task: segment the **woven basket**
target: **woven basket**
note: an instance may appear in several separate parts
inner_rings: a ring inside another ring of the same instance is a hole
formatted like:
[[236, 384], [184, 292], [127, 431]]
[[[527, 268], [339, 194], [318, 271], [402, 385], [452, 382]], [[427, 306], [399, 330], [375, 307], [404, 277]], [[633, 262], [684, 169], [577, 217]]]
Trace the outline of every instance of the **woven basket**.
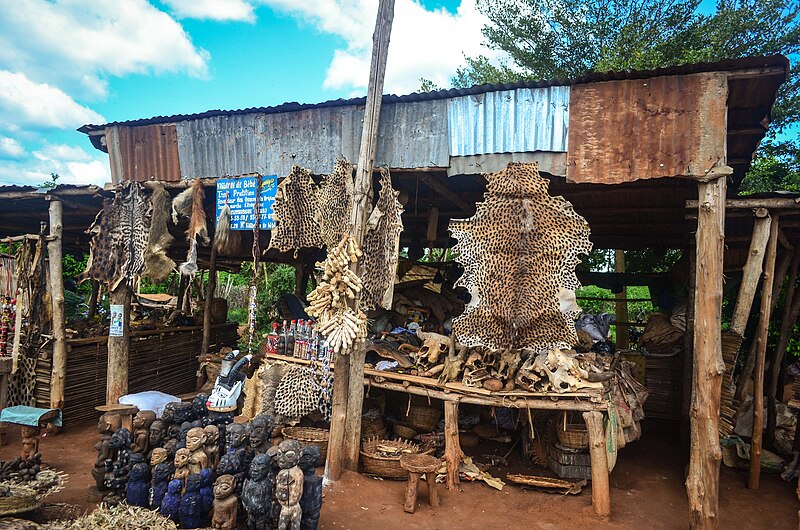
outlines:
[[557, 429], [557, 433], [560, 444], [567, 449], [579, 450], [588, 448], [588, 432], [585, 424], [568, 424], [564, 427]]
[[305, 445], [314, 445], [319, 446], [322, 460], [326, 460], [329, 436], [329, 431], [326, 429], [307, 427], [286, 427], [282, 429], [282, 434], [285, 439], [293, 439], [298, 441]]
[[211, 311], [211, 318], [212, 324], [221, 324], [227, 322], [228, 310], [228, 301], [224, 298], [213, 298], [211, 304], [210, 313]]
[[430, 432], [435, 430], [442, 415], [442, 411], [436, 408], [421, 406], [411, 406], [405, 420], [406, 423], [415, 429], [421, 432]]
[[418, 433], [413, 428], [408, 425], [397, 422], [394, 427], [394, 433], [395, 435], [405, 439], [411, 439], [415, 437]]
[[22, 513], [30, 511], [39, 507], [40, 501], [35, 490], [26, 486], [20, 485], [7, 484], [5, 486], [9, 488], [11, 495], [6, 497], [0, 497], [0, 516]]
[[362, 440], [376, 437], [381, 438], [385, 437], [386, 433], [386, 429], [381, 417], [377, 417], [373, 419], [370, 419], [362, 417], [361, 430], [361, 438]]
[[376, 447], [381, 446], [387, 446], [392, 447], [418, 455], [421, 451], [418, 445], [407, 441], [391, 440], [373, 438], [363, 442], [361, 452], [361, 460], [364, 473], [391, 479], [406, 479], [409, 473], [400, 466], [400, 453], [395, 457], [387, 457], [379, 455]]

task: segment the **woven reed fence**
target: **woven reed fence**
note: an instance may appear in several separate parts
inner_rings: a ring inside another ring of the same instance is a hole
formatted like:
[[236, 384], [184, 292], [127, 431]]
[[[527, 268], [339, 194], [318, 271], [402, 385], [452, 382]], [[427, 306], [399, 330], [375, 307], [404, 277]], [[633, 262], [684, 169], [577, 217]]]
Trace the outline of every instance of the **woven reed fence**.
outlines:
[[[146, 331], [132, 332], [129, 355], [129, 392], [133, 393], [148, 390], [156, 390], [176, 395], [193, 391], [196, 387], [198, 362], [202, 341], [202, 327], [181, 327]], [[94, 407], [105, 404], [107, 357], [107, 336], [71, 340], [67, 341], [67, 364], [64, 407], [62, 412], [65, 424], [97, 420], [98, 414]], [[36, 368], [37, 378], [35, 392], [37, 406], [49, 408], [50, 399], [51, 353], [44, 360], [41, 355]], [[212, 326], [210, 352], [214, 352], [225, 346], [235, 347], [238, 338], [236, 322]]]

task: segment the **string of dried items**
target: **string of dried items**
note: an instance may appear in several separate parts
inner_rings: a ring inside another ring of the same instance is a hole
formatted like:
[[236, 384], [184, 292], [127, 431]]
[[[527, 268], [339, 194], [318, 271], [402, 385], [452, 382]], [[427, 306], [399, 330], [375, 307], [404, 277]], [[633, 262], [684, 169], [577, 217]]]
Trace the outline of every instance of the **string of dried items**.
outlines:
[[361, 279], [349, 269], [350, 263], [356, 263], [363, 254], [348, 234], [336, 247], [329, 251], [325, 261], [315, 263], [323, 272], [322, 278], [314, 291], [308, 295], [310, 306], [306, 309], [307, 313], [318, 320], [318, 330], [325, 338], [335, 354], [346, 354], [354, 344], [366, 340], [366, 316], [361, 310], [357, 312], [352, 308], [362, 289]]
[[179, 194], [172, 202], [172, 222], [177, 225], [180, 216], [189, 218], [190, 222], [186, 233], [189, 244], [186, 261], [179, 266], [180, 274], [189, 276], [193, 275], [198, 271], [197, 258], [197, 243], [208, 245], [210, 241], [208, 233], [206, 213], [203, 206], [205, 195], [201, 179], [195, 179], [190, 187]]

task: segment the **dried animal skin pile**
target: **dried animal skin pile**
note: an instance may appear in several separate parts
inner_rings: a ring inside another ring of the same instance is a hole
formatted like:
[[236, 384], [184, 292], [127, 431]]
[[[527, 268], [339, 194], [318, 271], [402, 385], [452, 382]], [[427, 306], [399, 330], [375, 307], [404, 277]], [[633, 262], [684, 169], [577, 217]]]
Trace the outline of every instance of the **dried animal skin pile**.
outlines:
[[547, 191], [548, 182], [539, 175], [537, 164], [510, 163], [504, 171], [486, 175], [488, 182], [484, 202], [479, 204], [475, 215], [471, 219], [450, 221], [450, 230], [459, 243], [453, 248], [465, 270], [457, 284], [466, 288], [472, 297], [463, 315], [454, 320], [453, 328], [459, 342], [467, 346], [485, 346], [493, 350], [526, 348], [535, 353], [545, 353], [557, 348], [567, 349], [577, 342], [574, 322], [580, 310], [574, 302], [574, 291], [580, 286], [574, 270], [579, 260], [577, 255], [591, 251], [588, 223], [561, 197], [551, 197]]
[[206, 214], [203, 206], [205, 195], [201, 179], [195, 179], [190, 187], [179, 194], [172, 202], [172, 219], [174, 224], [178, 224], [180, 216], [189, 218], [189, 227], [186, 232], [189, 243], [189, 248], [186, 261], [180, 265], [179, 270], [182, 275], [192, 275], [198, 270], [197, 261], [197, 243], [208, 244], [209, 239]]
[[283, 362], [275, 362], [264, 368], [263, 373], [260, 369], [258, 374], [259, 384], [262, 388], [260, 393], [261, 397], [261, 404], [260, 413], [267, 413], [273, 416], [275, 415], [275, 398], [280, 382], [288, 372], [290, 365]]
[[317, 262], [316, 267], [323, 269], [323, 277], [314, 291], [308, 295], [310, 305], [306, 310], [307, 314], [317, 319], [317, 329], [326, 339], [334, 353], [346, 354], [354, 343], [366, 340], [366, 315], [361, 311], [355, 312], [351, 306], [362, 289], [361, 280], [349, 269], [350, 263], [355, 263], [363, 254], [349, 236], [345, 236], [339, 245], [329, 250], [327, 258], [324, 262]]
[[127, 182], [116, 193], [113, 200], [105, 200], [103, 208], [87, 232], [92, 235], [90, 246], [90, 254], [86, 269], [80, 279], [94, 279], [108, 284], [110, 291], [115, 289], [123, 279], [130, 282], [144, 270], [145, 254], [147, 250], [152, 217], [152, 204], [150, 196], [138, 182]]
[[274, 402], [274, 409], [277, 414], [292, 419], [298, 419], [316, 410], [319, 405], [319, 387], [316, 381], [313, 370], [305, 366], [292, 366], [281, 380], [276, 390]]
[[317, 187], [312, 180], [308, 170], [299, 166], [294, 166], [290, 175], [284, 178], [278, 187], [273, 208], [273, 216], [276, 221], [276, 226], [271, 232], [270, 248], [274, 248], [283, 252], [293, 249], [308, 248], [321, 248], [323, 244], [319, 225], [315, 219], [317, 199]]
[[374, 309], [380, 306], [386, 309], [391, 309], [394, 282], [398, 259], [400, 235], [403, 230], [402, 215], [403, 209], [397, 198], [400, 193], [392, 188], [390, 175], [388, 169], [382, 169], [380, 183], [381, 187], [377, 202], [369, 218], [363, 246], [364, 255], [361, 268], [363, 288], [361, 300], [361, 307], [366, 310]]
[[46, 530], [106, 530], [110, 529], [125, 530], [177, 530], [176, 523], [154, 511], [144, 508], [132, 506], [123, 503], [112, 507], [102, 504], [91, 513], [71, 521], [55, 521], [42, 526]]
[[159, 282], [165, 280], [175, 267], [175, 262], [165, 254], [174, 240], [168, 230], [170, 214], [171, 197], [162, 185], [158, 184], [153, 190], [151, 195], [152, 209], [152, 217], [147, 249], [144, 256], [144, 268], [142, 275], [154, 281]]
[[317, 193], [317, 207], [315, 215], [315, 219], [319, 225], [322, 240], [327, 248], [334, 248], [349, 231], [351, 214], [353, 205], [353, 175], [352, 166], [345, 158], [340, 158], [336, 162], [332, 173], [324, 177]]

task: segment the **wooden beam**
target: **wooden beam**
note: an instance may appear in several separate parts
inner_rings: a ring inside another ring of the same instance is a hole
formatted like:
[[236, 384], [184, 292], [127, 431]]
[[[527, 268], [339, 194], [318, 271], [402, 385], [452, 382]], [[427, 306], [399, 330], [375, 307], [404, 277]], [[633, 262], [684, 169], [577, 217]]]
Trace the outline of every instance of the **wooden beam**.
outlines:
[[217, 276], [216, 269], [217, 246], [212, 240], [207, 287], [207, 292], [205, 300], [205, 308], [203, 318], [203, 327], [201, 351], [201, 357], [204, 358], [208, 353], [211, 337], [212, 316], [211, 311], [215, 293]]
[[457, 206], [467, 213], [475, 211], [475, 204], [468, 202], [455, 192], [449, 189], [445, 184], [441, 182], [433, 176], [428, 174], [421, 174], [419, 178], [426, 186], [454, 205]]
[[48, 246], [49, 282], [50, 295], [52, 306], [53, 345], [52, 368], [50, 394], [50, 408], [63, 408], [64, 402], [65, 381], [67, 357], [64, 302], [64, 290], [62, 257], [62, 215], [63, 209], [60, 201], [55, 200], [50, 202], [49, 209], [49, 217], [50, 225]]
[[759, 489], [762, 446], [763, 426], [764, 383], [764, 373], [768, 331], [770, 319], [777, 247], [777, 237], [779, 229], [779, 219], [775, 218], [772, 222], [765, 260], [762, 290], [762, 297], [760, 305], [754, 373], [753, 404], [753, 428], [751, 444], [749, 473], [747, 486], [751, 489]]
[[[623, 292], [615, 294], [615, 309], [616, 321], [621, 322], [628, 322], [628, 311], [627, 288], [623, 285]], [[628, 327], [616, 330], [616, 349], [629, 349]], [[625, 254], [623, 250], [616, 249], [615, 252], [615, 272], [620, 273], [625, 273]]]
[[124, 279], [114, 290], [109, 293], [110, 305], [121, 306], [122, 314], [122, 329], [121, 336], [113, 336], [109, 332], [108, 343], [107, 383], [106, 396], [106, 405], [113, 405], [118, 403], [118, 399], [128, 392], [130, 321], [131, 290]]
[[726, 73], [729, 80], [748, 79], [758, 77], [786, 76], [786, 68], [779, 66], [769, 66], [767, 67], [760, 67], [729, 71]]
[[611, 513], [609, 479], [608, 463], [607, 458], [606, 440], [603, 423], [603, 414], [597, 411], [583, 412], [583, 417], [587, 427], [591, 467], [592, 482], [591, 486], [592, 498], [592, 505], [596, 514], [602, 517], [608, 517]]
[[766, 131], [763, 127], [758, 126], [756, 127], [745, 128], [735, 129], [728, 129], [726, 133], [730, 136], [753, 135], [764, 135]]
[[458, 401], [444, 401], [445, 421], [444, 433], [445, 439], [445, 458], [447, 471], [446, 488], [451, 490], [455, 489], [459, 483], [459, 467], [464, 455], [460, 446], [458, 419]]
[[[777, 209], [800, 209], [800, 198], [787, 198], [781, 197], [779, 198], [762, 198], [748, 199], [744, 198], [736, 199], [729, 199], [725, 201], [725, 206], [726, 210], [763, 208], [770, 210]], [[698, 201], [689, 199], [686, 203], [686, 209], [698, 209]]]
[[690, 461], [686, 485], [690, 511], [690, 528], [715, 529], [719, 527], [718, 508], [719, 482], [719, 468], [722, 455], [719, 442], [718, 431], [722, 376], [725, 368], [721, 352], [721, 311], [723, 291], [722, 281], [726, 178], [722, 177], [712, 181], [698, 183], [699, 201], [696, 241], [696, 268], [695, 311], [693, 350], [693, 391], [690, 410]]
[[783, 247], [788, 250], [793, 250], [794, 248], [793, 244], [791, 243], [786, 235], [783, 230], [779, 230], [778, 235], [778, 240]]
[[771, 219], [768, 215], [755, 218], [747, 260], [743, 268], [742, 279], [731, 322], [730, 330], [743, 338], [750, 312], [761, 274], [764, 257], [770, 233]]

